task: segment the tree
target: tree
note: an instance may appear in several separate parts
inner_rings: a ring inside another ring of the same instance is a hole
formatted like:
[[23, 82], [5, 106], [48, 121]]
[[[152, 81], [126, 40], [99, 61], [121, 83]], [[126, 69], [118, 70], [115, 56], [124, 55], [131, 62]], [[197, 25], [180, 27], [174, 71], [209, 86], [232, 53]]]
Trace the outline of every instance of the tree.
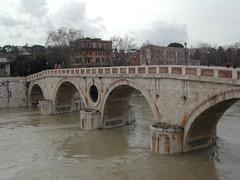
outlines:
[[211, 48], [209, 51], [208, 57], [209, 59], [209, 63], [208, 61], [209, 65], [213, 65], [216, 66], [217, 64], [217, 50], [215, 48]]
[[218, 62], [217, 60], [217, 65], [223, 65], [221, 66], [226, 65], [226, 61], [225, 52], [223, 48], [224, 47], [219, 46], [217, 50], [217, 56]]
[[240, 49], [240, 40], [239, 42], [236, 42], [228, 47], [235, 49]]
[[65, 27], [62, 27], [55, 31], [48, 32], [48, 35], [46, 43], [47, 49], [47, 55], [48, 63], [52, 66], [54, 66], [54, 64], [62, 64], [64, 68], [65, 67], [69, 67], [70, 65], [70, 47], [69, 49], [70, 42], [74, 41], [78, 39], [83, 38], [83, 34], [81, 30], [75, 29], [69, 29]]
[[35, 57], [31, 56], [21, 55], [17, 55], [15, 60], [11, 62], [11, 75], [14, 76], [25, 76], [39, 72], [48, 68], [47, 67], [46, 59], [45, 55], [40, 55]]
[[8, 45], [3, 46], [0, 50], [0, 56], [2, 56], [8, 58], [10, 60], [14, 60], [16, 56], [19, 52], [16, 46]]
[[118, 36], [114, 36], [111, 38], [113, 51], [113, 65], [117, 65], [119, 66], [123, 65], [127, 65], [131, 62], [129, 62], [130, 52], [131, 50], [137, 47], [136, 43], [134, 38], [126, 35], [127, 36], [122, 37]]
[[153, 45], [150, 41], [146, 41], [140, 46], [142, 47], [146, 46]]
[[195, 59], [199, 60], [201, 56], [201, 53], [199, 49], [195, 49], [197, 50], [195, 51], [192, 58]]
[[236, 56], [235, 54], [236, 65], [239, 66], [240, 64], [240, 49], [237, 49]]
[[230, 64], [234, 64], [234, 50], [232, 48], [228, 48], [225, 53], [226, 55], [226, 62]]
[[137, 46], [134, 38], [127, 35], [123, 36], [125, 37], [115, 36], [114, 36], [111, 38], [112, 44], [113, 49], [115, 49], [119, 52], [121, 51], [128, 52], [132, 49], [136, 48]]
[[78, 39], [83, 38], [83, 34], [81, 30], [71, 28], [69, 29], [65, 27], [60, 27], [58, 30], [54, 31], [52, 31], [48, 32], [48, 38], [47, 36], [46, 46], [56, 47], [60, 47], [69, 46], [70, 42]]

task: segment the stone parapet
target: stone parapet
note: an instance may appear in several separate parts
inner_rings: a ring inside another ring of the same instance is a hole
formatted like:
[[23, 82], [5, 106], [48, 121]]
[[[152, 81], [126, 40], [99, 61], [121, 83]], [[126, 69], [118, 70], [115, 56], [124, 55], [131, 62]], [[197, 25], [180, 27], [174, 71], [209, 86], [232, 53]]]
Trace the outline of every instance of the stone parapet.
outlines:
[[120, 77], [124, 76], [131, 77], [156, 77], [163, 78], [161, 77], [174, 78], [181, 78], [185, 79], [202, 81], [219, 82], [226, 83], [226, 81], [233, 80], [233, 81], [228, 82], [234, 84], [239, 84], [240, 74], [240, 69], [229, 68], [223, 67], [219, 67], [211, 66], [213, 67], [203, 66], [194, 66], [172, 65], [153, 65], [149, 66], [128, 66], [116, 67], [118, 66], [110, 67], [101, 67], [83, 68], [61, 69], [56, 69], [46, 70], [26, 77], [26, 82], [30, 82], [36, 80], [47, 77], [59, 77], [57, 76], [66, 77], [99, 77], [97, 76], [106, 77]]

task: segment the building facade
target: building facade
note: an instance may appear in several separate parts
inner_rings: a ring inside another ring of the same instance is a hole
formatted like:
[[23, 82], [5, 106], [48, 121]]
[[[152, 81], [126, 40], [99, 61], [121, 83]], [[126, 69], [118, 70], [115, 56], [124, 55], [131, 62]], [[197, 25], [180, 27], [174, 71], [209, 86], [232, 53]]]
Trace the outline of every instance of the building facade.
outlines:
[[115, 66], [136, 66], [140, 65], [140, 50], [138, 49], [132, 49], [127, 52], [126, 52], [123, 50], [117, 51], [116, 48], [113, 52], [112, 65]]
[[10, 63], [8, 59], [6, 58], [0, 58], [0, 77], [6, 77], [10, 76]]
[[105, 66], [110, 66], [112, 63], [112, 43], [111, 41], [107, 41], [96, 38], [93, 39], [89, 38], [82, 38], [84, 39], [79, 39], [70, 43], [70, 63], [72, 67], [84, 67]]
[[132, 66], [136, 66], [140, 65], [140, 50], [138, 49], [132, 49], [129, 53], [129, 65]]
[[190, 60], [190, 56], [189, 49], [173, 47], [165, 47], [153, 45], [145, 45], [147, 46], [143, 46], [140, 50], [140, 64], [143, 65], [154, 65], [171, 64], [182, 65], [187, 64], [191, 64]]

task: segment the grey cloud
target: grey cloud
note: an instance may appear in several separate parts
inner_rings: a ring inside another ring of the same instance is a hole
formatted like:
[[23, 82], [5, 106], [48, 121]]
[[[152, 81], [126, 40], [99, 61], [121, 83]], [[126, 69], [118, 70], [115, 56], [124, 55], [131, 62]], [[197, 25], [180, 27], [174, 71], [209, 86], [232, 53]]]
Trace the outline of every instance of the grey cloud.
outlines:
[[[105, 29], [104, 25], [102, 24], [102, 20], [98, 17], [94, 19], [87, 18], [87, 7], [86, 3], [82, 3], [75, 1], [77, 0], [65, 1], [56, 11], [52, 12], [48, 11], [46, 0], [20, 0], [21, 6], [16, 6], [14, 16], [7, 15], [7, 13], [0, 14], [0, 30], [4, 33], [0, 34], [1, 44], [13, 44], [11, 43], [23, 44], [27, 43], [32, 44], [38, 43], [44, 45], [47, 38], [47, 31], [55, 30], [63, 26], [70, 28], [74, 28], [79, 29], [83, 31], [85, 36], [99, 37]], [[13, 31], [9, 31], [10, 27]], [[16, 32], [16, 36], [14, 35]]]
[[104, 25], [102, 23], [102, 19], [98, 17], [94, 19], [90, 19], [87, 17], [86, 10], [86, 4], [84, 3], [73, 1], [68, 1], [63, 4], [61, 8], [59, 8], [57, 13], [51, 18], [56, 20], [52, 23], [55, 25], [55, 28], [60, 28], [58, 27], [65, 26], [71, 28], [81, 29], [84, 33], [85, 36], [100, 36], [105, 29]]
[[140, 43], [142, 43], [148, 41], [154, 44], [163, 45], [167, 45], [172, 42], [178, 42], [182, 43], [188, 40], [188, 35], [187, 26], [185, 25], [181, 25], [174, 23], [168, 23], [161, 21], [157, 21], [152, 24], [152, 25], [153, 26], [148, 29], [142, 30], [136, 34], [136, 39], [138, 39]]
[[16, 19], [9, 14], [5, 12], [0, 16], [0, 25], [2, 26], [11, 27], [9, 28], [17, 26], [18, 25], [22, 24], [24, 23]]
[[20, 0], [21, 6], [22, 11], [25, 13], [27, 13], [34, 17], [38, 18], [42, 18], [42, 17], [46, 16], [46, 15], [48, 11], [47, 4], [46, 0]]

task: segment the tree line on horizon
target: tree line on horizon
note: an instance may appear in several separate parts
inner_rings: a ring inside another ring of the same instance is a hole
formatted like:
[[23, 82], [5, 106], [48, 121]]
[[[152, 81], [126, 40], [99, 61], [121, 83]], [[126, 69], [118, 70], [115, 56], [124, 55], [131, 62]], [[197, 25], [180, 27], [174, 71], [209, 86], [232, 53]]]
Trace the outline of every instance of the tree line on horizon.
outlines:
[[[45, 46], [39, 45], [28, 46], [27, 44], [23, 46], [6, 45], [0, 48], [0, 57], [5, 57], [9, 59], [11, 64], [11, 72], [12, 76], [25, 76], [42, 71], [43, 70], [54, 68], [55, 64], [60, 64], [64, 68], [70, 67], [69, 57], [70, 53], [70, 42], [84, 37], [83, 32], [77, 29], [70, 29], [65, 27], [61, 27], [55, 31], [48, 32], [48, 35], [46, 41]], [[235, 67], [240, 65], [240, 41], [232, 45], [224, 47], [214, 47], [208, 44], [200, 44], [198, 48], [190, 49], [191, 59], [199, 60], [200, 65], [217, 66], [226, 66], [226, 65]], [[133, 48], [137, 48], [137, 44], [134, 38], [126, 35], [125, 37], [115, 36], [111, 37], [113, 52], [113, 56], [122, 56], [122, 58], [126, 58], [128, 54]], [[112, 65], [127, 65], [121, 61], [116, 64]], [[148, 42], [141, 45], [152, 44]], [[25, 51], [21, 51], [22, 48]]]
[[234, 44], [229, 46], [221, 47], [223, 46], [214, 47], [208, 44], [203, 44], [199, 45], [199, 47], [194, 49], [193, 52], [192, 54], [191, 52], [191, 57], [192, 59], [196, 59], [200, 61], [200, 65], [215, 66], [225, 66], [229, 67], [230, 66], [235, 67], [239, 67], [240, 65], [240, 42], [238, 42]]

